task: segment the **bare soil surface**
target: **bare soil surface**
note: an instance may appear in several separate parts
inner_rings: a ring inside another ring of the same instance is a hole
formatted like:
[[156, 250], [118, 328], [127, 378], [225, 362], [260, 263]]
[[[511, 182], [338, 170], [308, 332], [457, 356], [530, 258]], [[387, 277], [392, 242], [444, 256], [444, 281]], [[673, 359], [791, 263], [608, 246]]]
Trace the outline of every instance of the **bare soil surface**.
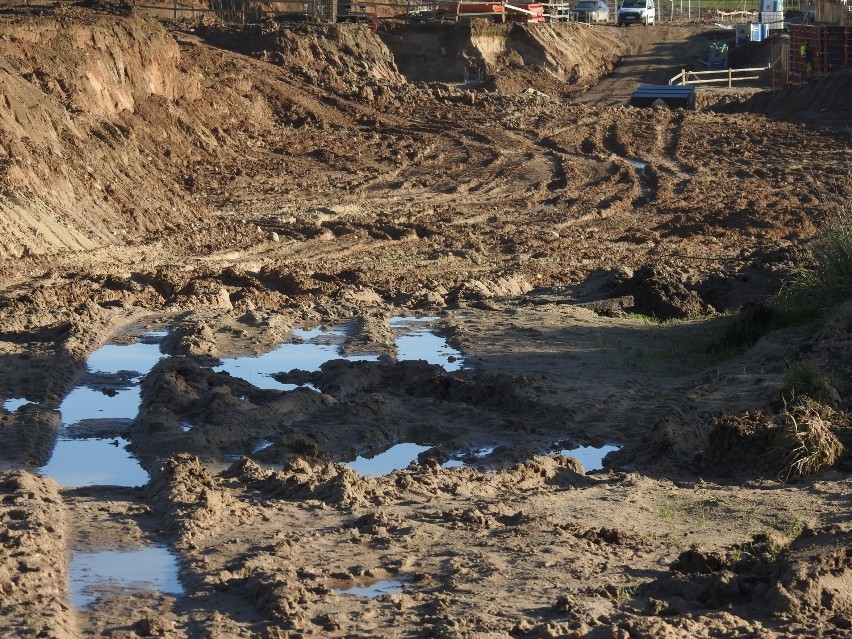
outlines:
[[[360, 25], [264, 24], [231, 27], [211, 19], [165, 23], [118, 3], [5, 3], [0, 8], [0, 396], [0, 632], [5, 637], [590, 637], [849, 637], [852, 627], [849, 453], [822, 474], [783, 482], [772, 442], [785, 408], [786, 373], [795, 363], [811, 363], [831, 377], [832, 433], [846, 446], [852, 307], [842, 307], [822, 321], [771, 333], [749, 348], [711, 348], [725, 313], [767, 299], [801, 263], [819, 229], [847, 220], [850, 199], [849, 69], [788, 93], [705, 90], [697, 112], [626, 107], [632, 86], [663, 82], [694, 61], [715, 34], [710, 24], [623, 29], [562, 24], [397, 25], [374, 33]], [[74, 604], [69, 576], [79, 553], [132, 549], [154, 544], [175, 556], [182, 592], [114, 587], [87, 605]], [[123, 438], [151, 479], [143, 487], [63, 486], [41, 472], [60, 436]], [[333, 360], [314, 371], [283, 364], [274, 379], [303, 387], [278, 391], [215, 369], [226, 357], [266, 354], [304, 329], [345, 325], [341, 354], [374, 354], [372, 361]], [[461, 370], [399, 359], [393, 317], [421, 316], [463, 356]], [[104, 344], [129, 344], [153, 330], [167, 331], [154, 369], [103, 374], [86, 369], [87, 356]], [[60, 405], [80, 385], [110, 396], [139, 382], [139, 414], [64, 423]], [[418, 460], [385, 476], [362, 475], [347, 464], [402, 443], [422, 445]], [[617, 448], [594, 470], [562, 451], [607, 445]], [[351, 594], [388, 580], [397, 587], [376, 597]]]

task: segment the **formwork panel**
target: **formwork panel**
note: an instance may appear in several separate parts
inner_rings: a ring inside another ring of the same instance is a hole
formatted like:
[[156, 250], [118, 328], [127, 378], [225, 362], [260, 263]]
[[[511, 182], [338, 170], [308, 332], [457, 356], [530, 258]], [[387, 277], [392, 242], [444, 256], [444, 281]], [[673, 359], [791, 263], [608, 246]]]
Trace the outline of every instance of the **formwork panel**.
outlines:
[[789, 74], [791, 83], [800, 83], [808, 79], [804, 61], [800, 54], [802, 44], [807, 44], [810, 48], [810, 52], [813, 69], [811, 73], [811, 77], [823, 75], [852, 62], [852, 27], [848, 26], [818, 25], [793, 25], [790, 29]]

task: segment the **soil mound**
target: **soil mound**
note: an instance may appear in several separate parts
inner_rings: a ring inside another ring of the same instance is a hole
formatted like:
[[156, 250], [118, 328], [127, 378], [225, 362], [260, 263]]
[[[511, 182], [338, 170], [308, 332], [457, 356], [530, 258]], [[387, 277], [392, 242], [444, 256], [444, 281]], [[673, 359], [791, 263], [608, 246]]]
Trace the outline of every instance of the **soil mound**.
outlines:
[[216, 45], [236, 50], [240, 55], [204, 46], [195, 36], [173, 35], [156, 20], [137, 14], [126, 16], [75, 8], [60, 15], [47, 12], [6, 19], [0, 27], [0, 124], [0, 171], [5, 185], [0, 197], [0, 256], [9, 257], [137, 243], [158, 232], [192, 226], [201, 245], [209, 234], [218, 244], [226, 231], [195, 196], [211, 194], [242, 173], [233, 167], [235, 157], [251, 155], [255, 140], [276, 130], [278, 137], [307, 124], [346, 127], [358, 118], [344, 104], [331, 106], [307, 96], [303, 87], [392, 106], [393, 95], [382, 87], [405, 84], [388, 51], [374, 34], [355, 25], [307, 26], [255, 26], [238, 31], [211, 27], [198, 31]]
[[663, 320], [674, 319], [694, 319], [707, 314], [710, 310], [697, 293], [687, 288], [683, 283], [680, 276], [671, 269], [660, 265], [648, 265], [635, 272], [632, 278], [620, 287], [619, 294], [623, 296], [634, 296], [634, 311]]
[[852, 99], [852, 67], [845, 67], [824, 77], [811, 80], [802, 86], [771, 92], [763, 92], [756, 95], [742, 105], [731, 107], [732, 111], [746, 111], [762, 113], [782, 112], [795, 113], [806, 111], [841, 113], [849, 112]]
[[626, 50], [626, 44], [615, 35], [604, 29], [590, 29], [574, 24], [495, 24], [486, 20], [475, 20], [458, 25], [406, 25], [379, 34], [393, 54], [401, 72], [410, 81], [457, 83], [467, 81], [484, 81], [489, 89], [509, 93], [517, 93], [530, 88], [549, 93], [561, 82], [571, 85], [587, 85], [613, 70], [618, 59]]

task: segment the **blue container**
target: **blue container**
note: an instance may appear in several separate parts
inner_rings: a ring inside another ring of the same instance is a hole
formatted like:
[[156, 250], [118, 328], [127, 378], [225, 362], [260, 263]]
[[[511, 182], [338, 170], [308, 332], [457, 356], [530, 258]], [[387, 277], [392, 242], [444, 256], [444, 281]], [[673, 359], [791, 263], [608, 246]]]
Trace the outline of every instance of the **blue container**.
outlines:
[[750, 24], [750, 32], [749, 37], [750, 41], [755, 42], [763, 41], [766, 37], [766, 30], [767, 24], [757, 23], [755, 24]]

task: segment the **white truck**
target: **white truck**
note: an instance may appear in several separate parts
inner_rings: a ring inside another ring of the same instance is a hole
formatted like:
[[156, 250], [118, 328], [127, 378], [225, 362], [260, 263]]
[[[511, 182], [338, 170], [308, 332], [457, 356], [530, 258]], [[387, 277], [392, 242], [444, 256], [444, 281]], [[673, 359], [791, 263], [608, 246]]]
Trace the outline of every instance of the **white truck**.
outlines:
[[617, 22], [618, 26], [626, 26], [632, 24], [653, 25], [655, 22], [656, 9], [654, 0], [623, 0], [623, 1], [617, 13]]

